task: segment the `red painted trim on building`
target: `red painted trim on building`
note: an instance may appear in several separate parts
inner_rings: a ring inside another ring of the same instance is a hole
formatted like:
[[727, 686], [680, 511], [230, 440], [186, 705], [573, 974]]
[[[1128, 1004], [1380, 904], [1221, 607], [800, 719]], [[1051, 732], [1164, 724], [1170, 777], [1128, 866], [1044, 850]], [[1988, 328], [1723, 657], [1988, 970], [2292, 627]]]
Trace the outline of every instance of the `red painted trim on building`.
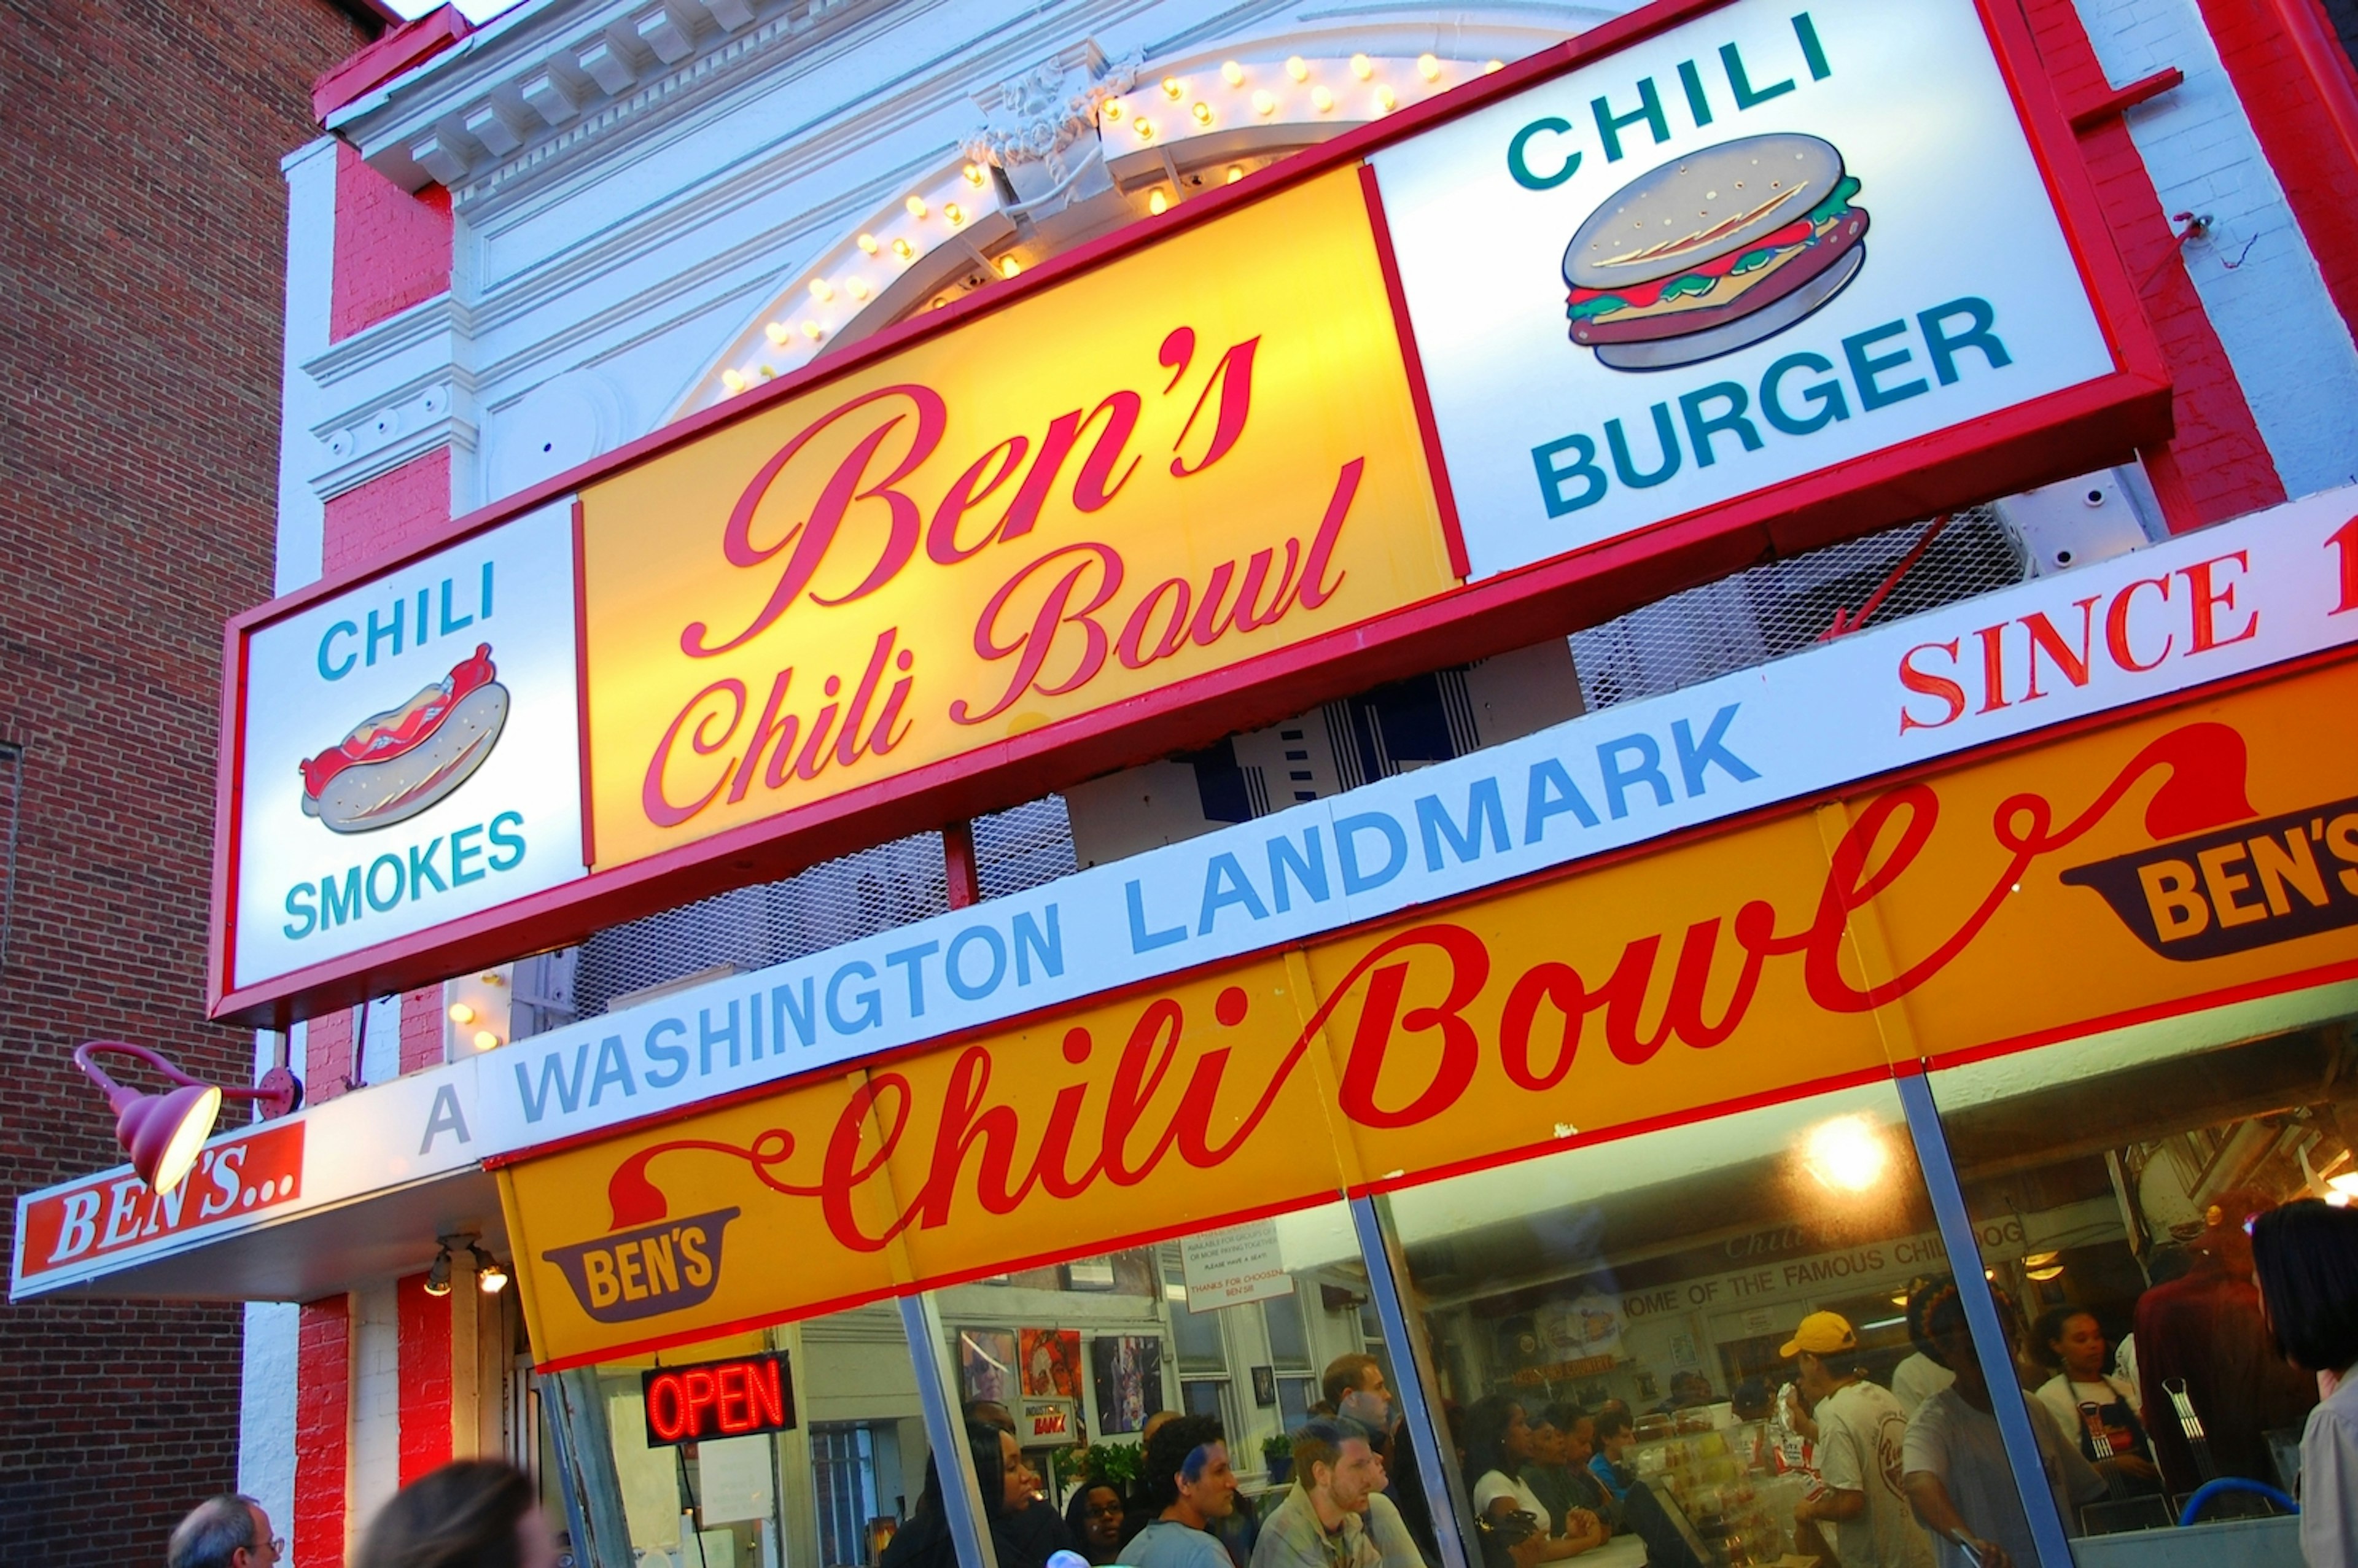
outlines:
[[571, 506], [571, 545], [574, 561], [573, 602], [580, 827], [580, 864], [587, 870], [596, 866], [591, 757], [590, 684], [588, 671], [586, 574], [584, 570], [586, 522], [583, 504], [577, 496]]
[[387, 32], [318, 78], [311, 88], [312, 114], [324, 125], [333, 113], [454, 45], [472, 30], [472, 25], [452, 5], [449, 5]]
[[[2172, 434], [2167, 443], [2148, 443], [2142, 454], [2171, 531], [2177, 532], [2273, 505], [2286, 499], [2282, 483], [2230, 362], [2178, 253], [2180, 244], [2125, 122], [2117, 115], [2097, 114], [2077, 146], [2126, 276], [2136, 279], [2140, 310], [2149, 322], [2173, 384]], [[2071, 0], [2025, 0], [2024, 13], [2033, 41], [2067, 113], [2077, 118], [2107, 105], [2116, 93], [2102, 68]]]
[[341, 1295], [302, 1304], [299, 1309], [296, 1400], [294, 1517], [289, 1532], [290, 1558], [308, 1568], [341, 1568], [345, 1554], [350, 1447], [352, 1346], [350, 1297]]
[[2358, 76], [2317, 0], [2199, 0], [2202, 16], [2271, 169], [2279, 182], [2344, 324], [2358, 335]]
[[1470, 578], [1473, 570], [1425, 378], [1377, 175], [1371, 165], [1362, 164], [1358, 170], [1360, 185], [1390, 310], [1452, 571], [1461, 583]]
[[2084, 134], [2104, 120], [2125, 114], [2129, 109], [2183, 85], [2184, 73], [2177, 67], [2169, 67], [2114, 91], [2099, 101], [2074, 112], [2070, 122], [2074, 134]]
[[312, 1015], [307, 1025], [303, 1064], [306, 1102], [319, 1103], [332, 1099], [351, 1090], [357, 1076], [354, 1015], [351, 1007], [341, 1007]]
[[384, 569], [393, 558], [415, 555], [417, 543], [444, 530], [450, 516], [450, 455], [448, 447], [437, 447], [326, 502], [323, 509], [322, 572], [369, 572]]
[[452, 1333], [449, 1299], [426, 1293], [427, 1274], [404, 1277], [396, 1282], [398, 1405], [398, 1484], [405, 1487], [452, 1459]]
[[947, 825], [942, 831], [948, 908], [955, 909], [968, 908], [980, 901], [979, 875], [971, 822], [963, 818]]
[[334, 342], [449, 290], [452, 266], [453, 224], [449, 190], [434, 184], [410, 194], [378, 173], [349, 145], [339, 144], [335, 178], [335, 232], [331, 261], [330, 340]]

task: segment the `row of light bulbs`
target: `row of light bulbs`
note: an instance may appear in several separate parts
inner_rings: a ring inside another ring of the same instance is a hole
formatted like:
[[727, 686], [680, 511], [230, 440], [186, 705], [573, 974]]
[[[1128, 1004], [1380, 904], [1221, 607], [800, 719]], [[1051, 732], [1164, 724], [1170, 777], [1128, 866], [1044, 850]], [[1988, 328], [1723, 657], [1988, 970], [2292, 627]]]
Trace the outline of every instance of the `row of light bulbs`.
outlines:
[[[873, 297], [877, 287], [857, 273], [838, 283], [824, 275], [809, 277], [805, 287], [818, 312], [799, 320], [774, 319], [764, 324], [764, 335], [773, 350], [812, 351], [832, 329], [821, 317], [841, 297], [855, 311]], [[958, 178], [977, 194], [964, 200], [928, 201], [924, 194], [909, 194], [902, 205], [909, 219], [919, 224], [937, 217], [952, 232], [962, 228], [976, 215], [968, 203], [989, 200], [990, 171], [979, 163], [968, 162]], [[886, 239], [865, 230], [856, 236], [855, 245], [865, 256], [908, 266], [926, 249], [905, 233]], [[1399, 105], [1399, 93], [1390, 83], [1376, 81], [1379, 62], [1359, 52], [1344, 63], [1350, 76], [1368, 87], [1374, 114], [1387, 114]], [[1282, 74], [1298, 87], [1307, 86], [1310, 107], [1323, 114], [1334, 112], [1338, 102], [1332, 89], [1311, 80], [1319, 68], [1297, 54], [1282, 62]], [[1152, 119], [1125, 106], [1124, 98], [1108, 98], [1099, 109], [1102, 125], [1128, 124], [1141, 142], [1152, 141], [1160, 132]], [[726, 395], [733, 396], [780, 373], [766, 359], [747, 368], [724, 367], [719, 377]], [[1208, 97], [1194, 102], [1179, 135], [1211, 129], [1222, 115]], [[1413, 68], [1426, 93], [1441, 88], [1446, 66], [1429, 51], [1417, 57]], [[1230, 59], [1218, 67], [1220, 79], [1232, 92], [1244, 90], [1250, 74], [1243, 63]], [[1277, 93], [1257, 87], [1247, 100], [1257, 117], [1269, 118], [1281, 107]], [[1162, 95], [1175, 105], [1189, 97], [1189, 82], [1178, 76], [1165, 76], [1159, 84]], [[1023, 270], [1017, 257], [1007, 254], [992, 264], [1000, 276], [1012, 280]], [[1160, 216], [1174, 199], [1158, 187], [1148, 195], [1149, 212]], [[1232, 164], [1226, 172], [1228, 184], [1244, 178], [1245, 167]], [[1502, 69], [1503, 61], [1491, 59], [1481, 68], [1486, 73]], [[479, 1048], [487, 1048], [482, 1031], [475, 1038]]]
[[[1379, 62], [1363, 52], [1351, 56], [1346, 64], [1349, 75], [1363, 84], [1371, 83], [1368, 101], [1374, 116], [1388, 114], [1399, 105], [1399, 93], [1390, 82], [1375, 81]], [[1107, 100], [1099, 114], [1103, 125], [1128, 124], [1138, 141], [1148, 142], [1166, 134], [1157, 122], [1120, 97]], [[1307, 86], [1310, 106], [1320, 114], [1332, 114], [1339, 102], [1334, 90], [1322, 82], [1312, 82], [1314, 66], [1298, 54], [1283, 61], [1282, 73], [1297, 86]], [[1183, 121], [1179, 135], [1211, 129], [1222, 115], [1209, 97], [1199, 97], [1185, 110], [1193, 130]], [[1436, 55], [1428, 52], [1419, 56], [1413, 65], [1427, 92], [1438, 90], [1445, 67]], [[1277, 92], [1255, 87], [1246, 100], [1255, 116], [1265, 120], [1274, 115], [1282, 103]], [[1220, 79], [1232, 92], [1244, 90], [1249, 74], [1241, 63], [1231, 59], [1219, 67]], [[1165, 76], [1159, 84], [1162, 94], [1174, 105], [1190, 97], [1190, 82], [1177, 76]], [[1503, 69], [1503, 60], [1490, 59], [1482, 67], [1485, 73]]]

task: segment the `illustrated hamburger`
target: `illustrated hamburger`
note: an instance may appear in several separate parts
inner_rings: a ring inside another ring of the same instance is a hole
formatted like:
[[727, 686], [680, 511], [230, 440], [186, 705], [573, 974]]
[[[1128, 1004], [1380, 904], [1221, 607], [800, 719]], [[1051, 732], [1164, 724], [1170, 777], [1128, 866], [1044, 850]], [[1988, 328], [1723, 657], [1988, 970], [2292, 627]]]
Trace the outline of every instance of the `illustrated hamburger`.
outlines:
[[401, 706], [366, 718], [338, 744], [298, 764], [304, 778], [303, 811], [337, 833], [361, 833], [389, 827], [421, 813], [457, 789], [484, 762], [499, 738], [510, 708], [509, 691], [497, 682], [487, 643], [438, 682], [427, 686]]
[[1574, 234], [1563, 257], [1571, 338], [1611, 368], [1630, 371], [1667, 369], [1714, 358], [1766, 339], [1802, 319], [1842, 291], [1863, 265], [1868, 214], [1850, 205], [1860, 182], [1845, 174], [1842, 154], [1827, 142], [1806, 135], [1777, 133], [1719, 144], [1652, 169], [1606, 200]]

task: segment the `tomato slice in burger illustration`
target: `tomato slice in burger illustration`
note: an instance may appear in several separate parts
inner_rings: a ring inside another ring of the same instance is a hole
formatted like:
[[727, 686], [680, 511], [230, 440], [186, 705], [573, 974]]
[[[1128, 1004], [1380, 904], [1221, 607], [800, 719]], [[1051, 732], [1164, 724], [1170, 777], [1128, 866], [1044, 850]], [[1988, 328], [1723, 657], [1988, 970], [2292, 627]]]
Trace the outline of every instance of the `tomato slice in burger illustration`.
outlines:
[[374, 831], [416, 816], [455, 791], [482, 764], [498, 741], [510, 708], [510, 693], [498, 682], [489, 643], [483, 643], [440, 681], [427, 686], [402, 705], [363, 719], [339, 743], [299, 763], [305, 784], [301, 809], [337, 834]]
[[1804, 134], [1774, 134], [1722, 143], [1660, 166], [1609, 196], [1583, 223], [1567, 245], [1563, 264], [1571, 340], [1594, 351], [1600, 364], [1624, 371], [1651, 371], [1687, 365], [1732, 352], [1792, 327], [1838, 295], [1864, 266], [1868, 214], [1849, 204], [1861, 188], [1833, 145]]

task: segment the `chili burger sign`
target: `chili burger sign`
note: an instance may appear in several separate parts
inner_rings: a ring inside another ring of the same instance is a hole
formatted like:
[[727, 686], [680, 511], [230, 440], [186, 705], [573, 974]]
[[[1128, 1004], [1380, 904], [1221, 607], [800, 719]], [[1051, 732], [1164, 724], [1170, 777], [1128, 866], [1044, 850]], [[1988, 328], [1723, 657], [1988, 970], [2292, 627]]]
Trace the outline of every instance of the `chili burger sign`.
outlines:
[[1928, 0], [1905, 29], [1876, 27], [1861, 1], [1667, 0], [827, 359], [468, 519], [408, 561], [306, 589], [233, 621], [227, 636], [212, 1013], [270, 1023], [570, 941], [609, 925], [1197, 744], [1386, 680], [1531, 643], [1744, 562], [2113, 461], [2168, 431], [2169, 384], [2061, 119], [2006, 6]]

